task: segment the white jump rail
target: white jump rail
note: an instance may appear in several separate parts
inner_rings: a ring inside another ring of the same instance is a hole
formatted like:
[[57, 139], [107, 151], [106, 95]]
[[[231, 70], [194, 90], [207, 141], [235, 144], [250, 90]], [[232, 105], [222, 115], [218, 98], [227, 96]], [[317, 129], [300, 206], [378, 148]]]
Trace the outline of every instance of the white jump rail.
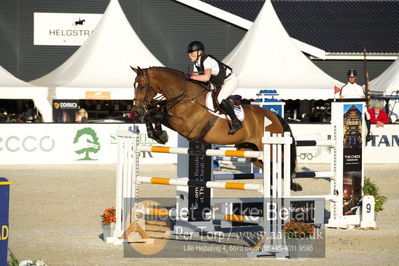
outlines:
[[138, 176], [137, 181], [141, 183], [147, 183], [165, 185], [183, 186], [196, 187], [203, 187], [220, 189], [241, 190], [257, 191], [262, 192], [262, 186], [259, 184], [237, 183], [227, 182], [223, 182], [201, 181], [191, 181], [186, 178], [172, 178], [154, 177], [150, 177]]
[[194, 155], [218, 156], [234, 157], [249, 158], [255, 158], [259, 159], [263, 158], [263, 152], [259, 151], [251, 151], [229, 150], [215, 150], [209, 149], [204, 152], [206, 153], [199, 153], [188, 148], [175, 147], [155, 146], [150, 146], [140, 145], [137, 147], [137, 151], [153, 152], [160, 153], [171, 153], [175, 154]]

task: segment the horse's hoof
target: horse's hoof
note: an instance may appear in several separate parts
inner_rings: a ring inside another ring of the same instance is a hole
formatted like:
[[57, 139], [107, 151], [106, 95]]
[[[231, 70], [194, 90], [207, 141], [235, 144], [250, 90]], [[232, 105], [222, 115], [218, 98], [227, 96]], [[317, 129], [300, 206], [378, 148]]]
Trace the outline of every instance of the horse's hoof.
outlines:
[[162, 131], [162, 132], [159, 136], [158, 140], [159, 140], [158, 142], [162, 144], [165, 144], [168, 140], [168, 135], [166, 131]]
[[297, 183], [293, 182], [291, 184], [291, 190], [296, 191], [302, 191], [303, 189], [301, 185]]

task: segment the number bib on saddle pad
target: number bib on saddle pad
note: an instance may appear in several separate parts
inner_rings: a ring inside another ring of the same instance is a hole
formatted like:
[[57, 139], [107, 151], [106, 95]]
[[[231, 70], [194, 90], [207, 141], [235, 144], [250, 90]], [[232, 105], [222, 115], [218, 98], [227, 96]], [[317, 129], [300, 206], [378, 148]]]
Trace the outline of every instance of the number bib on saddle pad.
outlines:
[[[212, 97], [212, 91], [211, 91], [207, 93], [206, 100], [206, 107], [208, 108], [208, 112], [209, 112], [213, 115], [217, 116], [221, 118], [231, 120], [229, 116], [224, 114], [222, 114], [219, 112], [214, 112], [211, 110], [215, 110]], [[238, 105], [234, 105], [234, 111], [238, 119], [242, 121], [244, 120], [245, 116], [244, 110], [241, 105], [237, 106]]]

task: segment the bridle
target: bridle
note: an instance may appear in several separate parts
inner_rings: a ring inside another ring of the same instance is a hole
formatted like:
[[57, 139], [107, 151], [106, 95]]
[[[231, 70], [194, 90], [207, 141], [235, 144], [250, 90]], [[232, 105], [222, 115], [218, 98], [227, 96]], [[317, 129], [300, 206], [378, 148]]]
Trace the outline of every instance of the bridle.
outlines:
[[147, 99], [148, 95], [152, 91], [155, 95], [159, 93], [153, 87], [150, 80], [149, 76], [148, 69], [140, 69], [145, 76], [145, 84], [140, 88], [138, 88], [137, 75], [134, 87], [136, 91], [144, 89], [144, 96], [141, 100], [134, 98], [133, 102], [135, 106], [137, 102], [142, 104], [141, 108], [143, 109], [143, 115], [153, 112], [157, 112], [162, 107], [168, 106], [166, 108], [168, 111], [178, 104], [184, 102], [191, 102], [199, 105], [205, 109], [215, 112], [215, 110], [211, 110], [204, 105], [198, 102], [198, 98], [207, 93], [209, 90], [207, 87], [200, 83], [197, 84], [204, 88], [204, 89], [195, 96], [194, 97], [186, 98], [186, 93], [184, 92], [181, 94], [172, 98], [168, 99], [162, 94], [159, 96], [152, 99]]
[[151, 103], [151, 102], [153, 99], [148, 100], [147, 98], [150, 91], [154, 92], [155, 96], [157, 93], [157, 91], [152, 87], [150, 82], [149, 75], [146, 69], [145, 69], [143, 70], [142, 70], [145, 76], [146, 81], [144, 85], [140, 88], [138, 88], [138, 80], [137, 82], [138, 74], [137, 76], [134, 85], [135, 91], [140, 90], [144, 90], [144, 97], [140, 100], [134, 98], [133, 101], [135, 107], [136, 103], [141, 103], [144, 111], [144, 114], [148, 112], [149, 111], [148, 108]]

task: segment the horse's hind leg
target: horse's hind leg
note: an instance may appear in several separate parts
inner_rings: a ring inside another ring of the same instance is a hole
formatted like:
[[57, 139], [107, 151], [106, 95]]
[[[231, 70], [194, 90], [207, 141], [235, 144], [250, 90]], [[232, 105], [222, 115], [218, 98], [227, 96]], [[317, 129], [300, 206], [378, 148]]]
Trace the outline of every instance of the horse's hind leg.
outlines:
[[258, 159], [251, 159], [251, 163], [258, 167], [263, 169], [263, 161]]

